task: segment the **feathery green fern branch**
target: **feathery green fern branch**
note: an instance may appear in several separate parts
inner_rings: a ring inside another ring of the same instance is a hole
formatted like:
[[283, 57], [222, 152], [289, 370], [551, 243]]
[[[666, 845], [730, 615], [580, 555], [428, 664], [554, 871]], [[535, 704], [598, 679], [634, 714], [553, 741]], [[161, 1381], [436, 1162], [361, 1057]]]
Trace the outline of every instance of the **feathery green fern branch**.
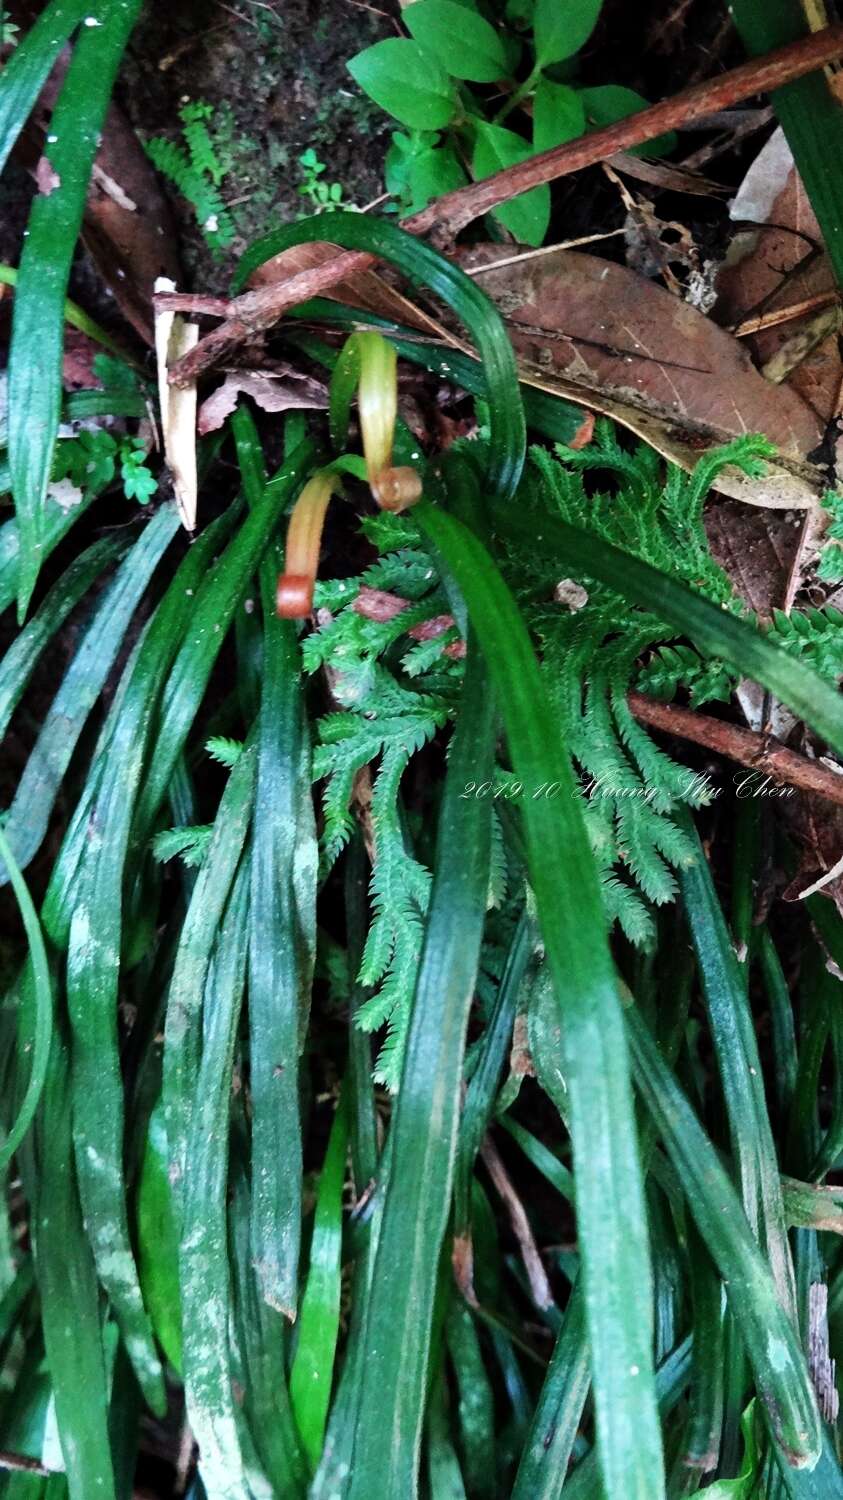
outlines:
[[[357, 775], [371, 766], [372, 920], [359, 979], [374, 990], [360, 1017], [366, 1028], [389, 1027], [377, 1076], [393, 1087], [399, 1075], [405, 1021], [414, 983], [430, 874], [414, 854], [400, 809], [400, 781], [413, 757], [447, 723], [456, 705], [462, 673], [457, 634], [442, 588], [411, 517], [382, 513], [361, 523], [379, 555], [358, 578], [321, 582], [315, 595], [322, 623], [302, 644], [307, 671], [325, 670], [336, 709], [320, 721], [313, 769], [324, 784], [323, 865], [329, 869], [355, 827], [352, 803]], [[558, 562], [539, 546], [512, 544], [502, 564], [537, 640], [549, 702], [561, 720], [580, 775], [586, 825], [602, 877], [606, 913], [638, 947], [649, 947], [656, 932], [652, 908], [674, 900], [677, 872], [693, 861], [692, 849], [672, 815], [678, 807], [702, 805], [710, 796], [701, 780], [662, 749], [630, 711], [626, 697], [632, 685], [666, 698], [686, 689], [693, 704], [731, 697], [735, 678], [723, 662], [703, 658], [662, 620], [592, 579], [561, 579]], [[582, 451], [534, 449], [515, 503], [535, 510], [537, 536], [542, 512], [557, 514], [683, 580], [729, 612], [751, 614], [710, 552], [703, 522], [704, 499], [726, 464], [758, 474], [771, 450], [764, 438], [745, 436], [702, 459], [688, 475], [645, 447], [621, 448], [610, 422], [600, 421], [592, 444]], [[783, 645], [835, 680], [843, 671], [843, 614], [829, 609], [775, 615], [767, 627]], [[506, 854], [496, 821], [496, 856], [489, 905], [502, 904], [507, 888]], [[595, 492], [594, 480], [605, 475], [609, 484]], [[512, 777], [502, 765], [500, 786]]]
[[227, 170], [215, 149], [208, 127], [213, 108], [202, 101], [190, 101], [179, 110], [184, 147], [164, 138], [152, 138], [145, 143], [146, 152], [155, 167], [193, 206], [198, 224], [209, 246], [220, 251], [230, 244], [234, 236], [234, 224], [219, 191]]

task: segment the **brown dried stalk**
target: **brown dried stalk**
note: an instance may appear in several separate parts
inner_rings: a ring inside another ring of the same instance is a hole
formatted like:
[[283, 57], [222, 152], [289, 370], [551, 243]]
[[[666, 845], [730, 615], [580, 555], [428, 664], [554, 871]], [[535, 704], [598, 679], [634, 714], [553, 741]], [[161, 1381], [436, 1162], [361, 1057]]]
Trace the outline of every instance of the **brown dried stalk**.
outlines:
[[518, 1243], [529, 1284], [532, 1298], [537, 1308], [546, 1310], [555, 1306], [552, 1290], [522, 1201], [515, 1189], [497, 1149], [488, 1135], [482, 1144], [480, 1154], [492, 1180], [506, 1208], [515, 1237]]
[[[196, 298], [179, 294], [164, 294], [156, 300], [156, 307], [172, 310], [184, 310], [187, 306], [199, 311], [226, 312], [226, 320], [204, 338], [189, 355], [171, 366], [169, 382], [178, 386], [189, 385], [205, 370], [218, 362], [233, 348], [274, 324], [287, 309], [308, 300], [341, 281], [348, 275], [372, 263], [374, 257], [356, 252], [344, 252], [320, 265], [300, 271], [281, 282], [244, 293], [226, 303], [218, 299]], [[216, 304], [212, 309], [208, 304], [210, 299]]]
[[843, 775], [825, 764], [793, 751], [764, 735], [679, 706], [666, 704], [636, 692], [630, 692], [627, 697], [628, 706], [639, 721], [707, 748], [782, 785], [797, 787], [843, 806]]

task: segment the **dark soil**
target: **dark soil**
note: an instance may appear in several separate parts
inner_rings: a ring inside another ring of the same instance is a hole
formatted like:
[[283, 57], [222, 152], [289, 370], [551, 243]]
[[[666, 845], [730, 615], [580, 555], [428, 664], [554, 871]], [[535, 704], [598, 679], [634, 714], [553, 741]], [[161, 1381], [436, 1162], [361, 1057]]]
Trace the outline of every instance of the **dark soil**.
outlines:
[[178, 111], [186, 100], [203, 100], [212, 106], [211, 135], [231, 164], [221, 193], [233, 216], [238, 237], [225, 253], [213, 253], [206, 244], [190, 207], [177, 192], [170, 193], [179, 221], [182, 253], [191, 285], [204, 290], [225, 290], [238, 253], [249, 240], [277, 225], [313, 210], [300, 189], [307, 178], [298, 158], [310, 149], [325, 166], [324, 180], [341, 184], [344, 202], [362, 207], [383, 193], [383, 160], [393, 126], [355, 86], [345, 66], [351, 55], [396, 30], [386, 10], [377, 12], [352, 0], [231, 0], [177, 0], [165, 7], [151, 2], [134, 36], [122, 75], [121, 103], [142, 139], [154, 136], [180, 142]]

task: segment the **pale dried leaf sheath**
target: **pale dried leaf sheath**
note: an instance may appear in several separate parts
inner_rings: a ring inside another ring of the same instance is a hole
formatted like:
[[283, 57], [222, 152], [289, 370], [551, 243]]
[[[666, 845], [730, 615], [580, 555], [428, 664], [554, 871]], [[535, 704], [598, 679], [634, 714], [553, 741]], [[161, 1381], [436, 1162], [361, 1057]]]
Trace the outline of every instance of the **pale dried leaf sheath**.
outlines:
[[[155, 320], [155, 341], [160, 417], [163, 431], [167, 430], [170, 393], [170, 389], [167, 379], [167, 359], [170, 336], [172, 331], [175, 315], [167, 311], [159, 311], [156, 307]], [[175, 282], [167, 277], [157, 277], [154, 286], [155, 295], [162, 292], [172, 292], [176, 290]]]
[[[185, 387], [173, 387], [168, 382], [168, 368], [194, 348], [198, 342], [199, 330], [197, 323], [188, 322], [172, 312], [155, 312], [155, 337], [159, 401], [165, 458], [172, 475], [176, 503], [183, 524], [188, 531], [195, 530], [197, 503], [196, 435], [197, 389], [195, 382]], [[176, 291], [175, 285], [169, 278], [161, 277], [155, 281], [155, 292]]]

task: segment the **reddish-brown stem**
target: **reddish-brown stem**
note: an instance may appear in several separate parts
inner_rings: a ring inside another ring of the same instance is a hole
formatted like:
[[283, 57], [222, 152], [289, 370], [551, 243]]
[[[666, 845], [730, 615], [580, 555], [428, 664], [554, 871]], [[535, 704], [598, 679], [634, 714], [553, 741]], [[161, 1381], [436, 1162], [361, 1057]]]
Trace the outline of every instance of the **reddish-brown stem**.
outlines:
[[843, 805], [843, 775], [824, 764], [791, 750], [769, 737], [688, 709], [663, 703], [636, 692], [630, 692], [627, 699], [630, 709], [639, 721], [705, 747], [753, 771], [769, 777], [776, 782], [809, 791], [839, 805]]
[[[612, 156], [758, 93], [773, 90], [827, 64], [843, 54], [843, 23], [828, 27], [714, 78], [695, 85], [670, 98], [606, 127], [552, 149], [436, 199], [421, 212], [401, 222], [404, 229], [415, 234], [433, 233], [437, 242], [448, 244], [461, 229], [494, 207], [527, 190], [598, 163]], [[274, 323], [287, 309], [371, 266], [375, 257], [361, 251], [340, 253], [317, 267], [231, 301], [226, 307], [227, 320], [200, 342], [193, 351], [173, 366], [169, 379], [174, 385], [188, 384], [251, 334]]]
[[227, 317], [232, 307], [231, 299], [210, 296], [202, 294], [171, 292], [158, 292], [153, 297], [153, 304], [157, 312], [165, 311], [186, 314], [201, 314], [218, 317]]
[[[181, 386], [193, 383], [201, 372], [217, 362], [233, 347], [272, 325], [287, 309], [310, 299], [373, 261], [373, 257], [356, 252], [344, 252], [322, 264], [298, 272], [281, 282], [245, 293], [224, 305], [226, 320], [204, 338], [192, 351], [173, 366], [169, 376], [170, 383]], [[171, 306], [176, 294], [169, 294], [159, 305]]]
[[827, 64], [843, 54], [843, 24], [836, 24], [735, 68], [717, 78], [695, 84], [676, 95], [620, 121], [506, 168], [479, 182], [443, 195], [403, 224], [414, 233], [437, 232], [451, 237], [473, 220], [517, 194], [599, 162], [615, 153], [643, 143], [719, 109], [727, 108], [752, 95], [773, 90]]

